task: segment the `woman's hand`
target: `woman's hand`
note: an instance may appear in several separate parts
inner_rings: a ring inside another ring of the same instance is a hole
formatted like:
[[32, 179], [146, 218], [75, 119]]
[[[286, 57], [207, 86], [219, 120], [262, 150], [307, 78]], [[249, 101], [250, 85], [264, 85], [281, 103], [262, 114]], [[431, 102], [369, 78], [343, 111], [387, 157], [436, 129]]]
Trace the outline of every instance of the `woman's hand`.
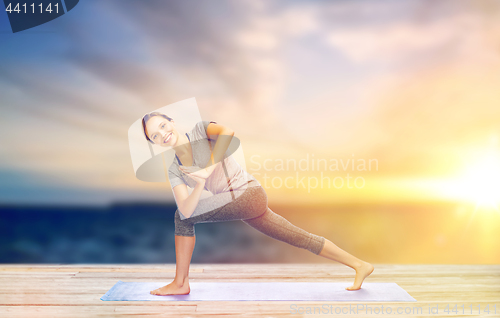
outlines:
[[207, 179], [212, 173], [215, 169], [216, 165], [213, 165], [203, 169], [199, 169], [201, 168], [197, 166], [181, 166], [179, 167], [181, 171], [194, 179], [198, 182], [196, 179]]
[[206, 182], [206, 179], [204, 178], [199, 177], [189, 174], [188, 174], [190, 178], [191, 178], [198, 184], [202, 184], [204, 186]]
[[186, 167], [184, 166], [180, 166], [179, 169], [184, 173], [194, 180], [196, 182], [199, 184], [201, 183], [205, 183], [206, 181], [206, 177], [200, 176], [198, 172], [200, 168], [195, 166]]

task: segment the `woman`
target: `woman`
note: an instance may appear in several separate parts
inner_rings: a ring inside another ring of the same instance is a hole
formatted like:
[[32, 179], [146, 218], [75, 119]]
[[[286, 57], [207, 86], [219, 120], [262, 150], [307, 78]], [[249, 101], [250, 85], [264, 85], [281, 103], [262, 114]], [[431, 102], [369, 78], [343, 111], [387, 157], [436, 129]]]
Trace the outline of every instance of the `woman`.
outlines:
[[[146, 139], [153, 144], [174, 149], [176, 158], [170, 167], [168, 174], [178, 208], [175, 213], [176, 274], [173, 282], [149, 293], [156, 295], [190, 294], [188, 273], [191, 259], [195, 244], [194, 227], [195, 223], [241, 220], [267, 235], [300, 248], [306, 249], [317, 255], [334, 260], [353, 268], [356, 272], [354, 283], [346, 290], [359, 290], [363, 281], [375, 269], [372, 265], [353, 256], [323, 237], [310, 233], [294, 225], [267, 207], [267, 196], [263, 188], [256, 179], [241, 168], [231, 156], [224, 158], [235, 131], [217, 123], [204, 121], [197, 123], [189, 133], [181, 134], [177, 131], [174, 120], [163, 113], [154, 112], [144, 115], [142, 122]], [[214, 210], [197, 214], [197, 207], [202, 201], [211, 203], [218, 200], [226, 200], [219, 202]], [[200, 200], [203, 189], [211, 191], [215, 196]], [[206, 142], [194, 142], [200, 140], [200, 136], [207, 138]], [[187, 185], [193, 188], [192, 194], [188, 194]], [[227, 200], [229, 193], [233, 200]]]

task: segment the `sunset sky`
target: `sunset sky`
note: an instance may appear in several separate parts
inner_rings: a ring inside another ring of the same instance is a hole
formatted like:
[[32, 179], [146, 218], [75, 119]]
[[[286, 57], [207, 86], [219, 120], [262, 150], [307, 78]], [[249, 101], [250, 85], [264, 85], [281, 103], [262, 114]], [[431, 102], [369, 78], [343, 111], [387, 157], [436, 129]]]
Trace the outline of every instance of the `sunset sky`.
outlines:
[[[64, 16], [32, 29], [12, 34], [5, 12], [0, 15], [0, 203], [31, 204], [74, 204], [99, 205], [119, 201], [174, 201], [169, 184], [142, 182], [134, 176], [127, 138], [128, 127], [145, 113], [184, 99], [195, 97], [203, 120], [213, 120], [232, 129], [241, 141], [248, 170], [263, 184], [264, 173], [277, 184], [288, 177], [320, 178], [321, 172], [330, 178], [361, 177], [365, 185], [359, 188], [295, 188], [273, 187], [269, 179], [267, 190], [270, 203], [307, 203], [460, 201], [500, 203], [500, 1], [271, 1], [266, 0], [210, 1], [164, 1], [84, 0]], [[348, 161], [376, 160], [378, 168], [368, 171], [347, 168], [339, 171], [275, 171], [278, 160], [300, 160], [314, 155], [314, 159]], [[266, 161], [273, 170], [256, 169]]]

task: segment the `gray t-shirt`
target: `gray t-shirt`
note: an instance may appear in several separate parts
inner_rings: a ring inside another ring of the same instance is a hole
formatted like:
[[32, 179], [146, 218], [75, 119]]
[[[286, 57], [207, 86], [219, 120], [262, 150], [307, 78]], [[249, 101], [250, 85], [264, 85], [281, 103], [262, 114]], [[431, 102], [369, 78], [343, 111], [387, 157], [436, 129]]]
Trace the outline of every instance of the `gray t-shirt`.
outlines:
[[[260, 183], [250, 174], [244, 170], [232, 156], [226, 153], [223, 160], [217, 166], [210, 176], [206, 180], [205, 189], [213, 194], [210, 198], [201, 199], [191, 217], [211, 211], [233, 201], [249, 187], [260, 186]], [[209, 121], [202, 121], [197, 123], [193, 129], [187, 134], [191, 144], [193, 155], [193, 166], [197, 166], [201, 168], [205, 168], [211, 157], [211, 150], [215, 147], [216, 140], [208, 139], [206, 132]], [[196, 182], [191, 178], [179, 169], [179, 163], [175, 157], [167, 172], [172, 189], [179, 184], [185, 184], [191, 188], [195, 188]], [[181, 219], [185, 219], [184, 215], [180, 213]]]

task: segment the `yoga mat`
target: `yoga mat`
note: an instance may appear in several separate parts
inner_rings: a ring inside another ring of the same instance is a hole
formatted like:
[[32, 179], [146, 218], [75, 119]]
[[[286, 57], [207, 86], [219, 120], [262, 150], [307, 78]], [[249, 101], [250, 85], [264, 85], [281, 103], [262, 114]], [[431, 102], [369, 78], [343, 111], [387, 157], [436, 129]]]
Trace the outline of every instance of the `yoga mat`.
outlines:
[[104, 301], [233, 301], [353, 301], [386, 301], [390, 302], [403, 301], [417, 301], [396, 283], [370, 283], [364, 282], [360, 290], [354, 291], [344, 290], [353, 283], [315, 282], [190, 282], [190, 294], [184, 295], [172, 295], [162, 296], [149, 294], [153, 290], [171, 283], [145, 282], [127, 282], [119, 281], [100, 299]]

